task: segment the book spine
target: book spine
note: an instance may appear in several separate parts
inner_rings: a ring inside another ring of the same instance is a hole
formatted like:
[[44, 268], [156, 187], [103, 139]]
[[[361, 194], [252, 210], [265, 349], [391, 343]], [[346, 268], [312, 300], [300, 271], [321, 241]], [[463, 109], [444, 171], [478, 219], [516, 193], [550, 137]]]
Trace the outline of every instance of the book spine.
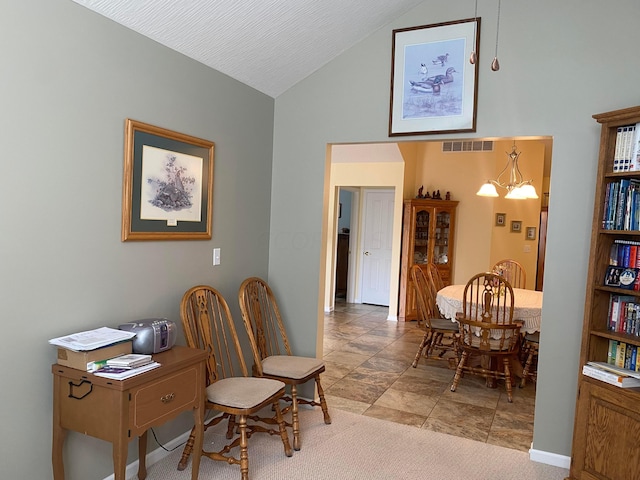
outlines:
[[619, 299], [618, 295], [611, 295], [611, 301], [610, 316], [609, 320], [610, 330], [617, 331], [617, 324], [619, 313]]
[[617, 127], [616, 137], [614, 155], [613, 172], [617, 172], [621, 170], [619, 170], [621, 154], [621, 151], [623, 143], [623, 127]]
[[611, 356], [610, 361], [607, 362], [611, 364], [611, 365], [615, 365], [615, 361], [617, 356], [617, 349], [619, 342], [614, 340], [611, 342], [613, 342], [611, 346], [612, 347], [611, 352]]
[[615, 362], [616, 341], [611, 339], [609, 341], [607, 357], [607, 363], [610, 364], [614, 364]]
[[616, 356], [616, 361], [615, 366], [623, 368], [624, 366], [624, 359], [625, 357], [627, 344], [624, 342], [620, 342], [617, 349]]

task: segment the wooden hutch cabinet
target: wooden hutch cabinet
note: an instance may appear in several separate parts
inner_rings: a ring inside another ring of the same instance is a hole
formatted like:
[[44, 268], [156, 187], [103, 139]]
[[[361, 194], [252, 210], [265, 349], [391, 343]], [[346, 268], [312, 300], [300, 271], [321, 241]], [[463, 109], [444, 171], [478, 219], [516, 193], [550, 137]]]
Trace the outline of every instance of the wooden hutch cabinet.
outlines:
[[[608, 360], [613, 344], [619, 352], [623, 343], [625, 350], [640, 352], [640, 334], [636, 321], [612, 323], [611, 304], [616, 296], [624, 296], [634, 304], [640, 304], [640, 290], [616, 287], [616, 282], [605, 281], [610, 265], [619, 263], [613, 253], [619, 244], [640, 244], [640, 227], [637, 219], [630, 219], [623, 208], [611, 210], [611, 192], [621, 190], [625, 184], [640, 182], [640, 170], [614, 171], [614, 161], [619, 127], [634, 127], [640, 120], [640, 106], [592, 116], [601, 126], [599, 157], [595, 191], [595, 200], [586, 291], [584, 319], [578, 378], [578, 389], [569, 480], [636, 480], [640, 478], [640, 388], [622, 388], [582, 374], [582, 367], [588, 362], [615, 362], [614, 357]], [[632, 363], [625, 365], [623, 357], [622, 367], [635, 370]], [[633, 355], [634, 363], [640, 362], [640, 356]]]
[[411, 267], [415, 264], [425, 265], [432, 262], [437, 265], [444, 282], [448, 285], [452, 280], [452, 270], [454, 257], [455, 219], [458, 202], [446, 200], [420, 199], [404, 200], [402, 248], [399, 305], [399, 318], [407, 321], [417, 319], [417, 314], [415, 296], [410, 276]]

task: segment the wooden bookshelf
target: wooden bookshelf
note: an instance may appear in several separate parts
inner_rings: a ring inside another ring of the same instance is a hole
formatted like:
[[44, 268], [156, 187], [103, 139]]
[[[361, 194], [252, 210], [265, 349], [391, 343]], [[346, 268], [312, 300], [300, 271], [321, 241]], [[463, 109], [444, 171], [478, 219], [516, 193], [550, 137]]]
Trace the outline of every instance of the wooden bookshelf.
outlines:
[[640, 179], [640, 171], [613, 172], [618, 127], [635, 126], [640, 120], [640, 106], [594, 115], [592, 116], [601, 126], [601, 132], [588, 272], [585, 303], [585, 310], [580, 357], [577, 401], [574, 427], [571, 466], [569, 480], [632, 480], [640, 478], [640, 388], [621, 388], [581, 374], [582, 366], [589, 361], [607, 362], [610, 340], [624, 342], [628, 345], [640, 347], [640, 336], [611, 330], [608, 322], [611, 295], [631, 295], [640, 303], [640, 291], [630, 290], [605, 285], [605, 275], [610, 264], [610, 252], [615, 240], [640, 241], [640, 230], [615, 230], [603, 228], [603, 222], [606, 218], [607, 185], [625, 180]]

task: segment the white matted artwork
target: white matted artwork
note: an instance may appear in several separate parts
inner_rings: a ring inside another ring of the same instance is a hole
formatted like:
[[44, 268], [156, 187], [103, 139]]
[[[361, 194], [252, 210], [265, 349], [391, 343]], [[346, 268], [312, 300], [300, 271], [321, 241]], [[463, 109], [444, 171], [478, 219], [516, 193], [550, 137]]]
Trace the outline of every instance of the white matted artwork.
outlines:
[[202, 158], [150, 146], [144, 144], [142, 154], [142, 178], [140, 208], [140, 218], [144, 220], [160, 220], [167, 221], [169, 225], [184, 221], [201, 222], [201, 200], [203, 165]]

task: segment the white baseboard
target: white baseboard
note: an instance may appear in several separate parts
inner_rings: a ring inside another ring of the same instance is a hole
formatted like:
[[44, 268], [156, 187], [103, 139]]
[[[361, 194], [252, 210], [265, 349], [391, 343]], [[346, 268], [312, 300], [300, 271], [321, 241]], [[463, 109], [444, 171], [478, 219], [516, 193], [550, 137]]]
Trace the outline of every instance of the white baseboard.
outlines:
[[[172, 451], [167, 451], [161, 447], [159, 447], [146, 455], [146, 464], [147, 468], [152, 465], [160, 461], [164, 458], [172, 453]], [[192, 430], [190, 430], [169, 441], [165, 446], [166, 449], [171, 450], [180, 445], [186, 443]], [[131, 478], [137, 474], [138, 472], [139, 461], [137, 460], [127, 466], [126, 471], [126, 478]], [[115, 480], [115, 475], [111, 474], [103, 480]]]
[[540, 463], [546, 464], [563, 468], [570, 469], [571, 457], [552, 453], [538, 450], [531, 448], [529, 451], [530, 460]]

